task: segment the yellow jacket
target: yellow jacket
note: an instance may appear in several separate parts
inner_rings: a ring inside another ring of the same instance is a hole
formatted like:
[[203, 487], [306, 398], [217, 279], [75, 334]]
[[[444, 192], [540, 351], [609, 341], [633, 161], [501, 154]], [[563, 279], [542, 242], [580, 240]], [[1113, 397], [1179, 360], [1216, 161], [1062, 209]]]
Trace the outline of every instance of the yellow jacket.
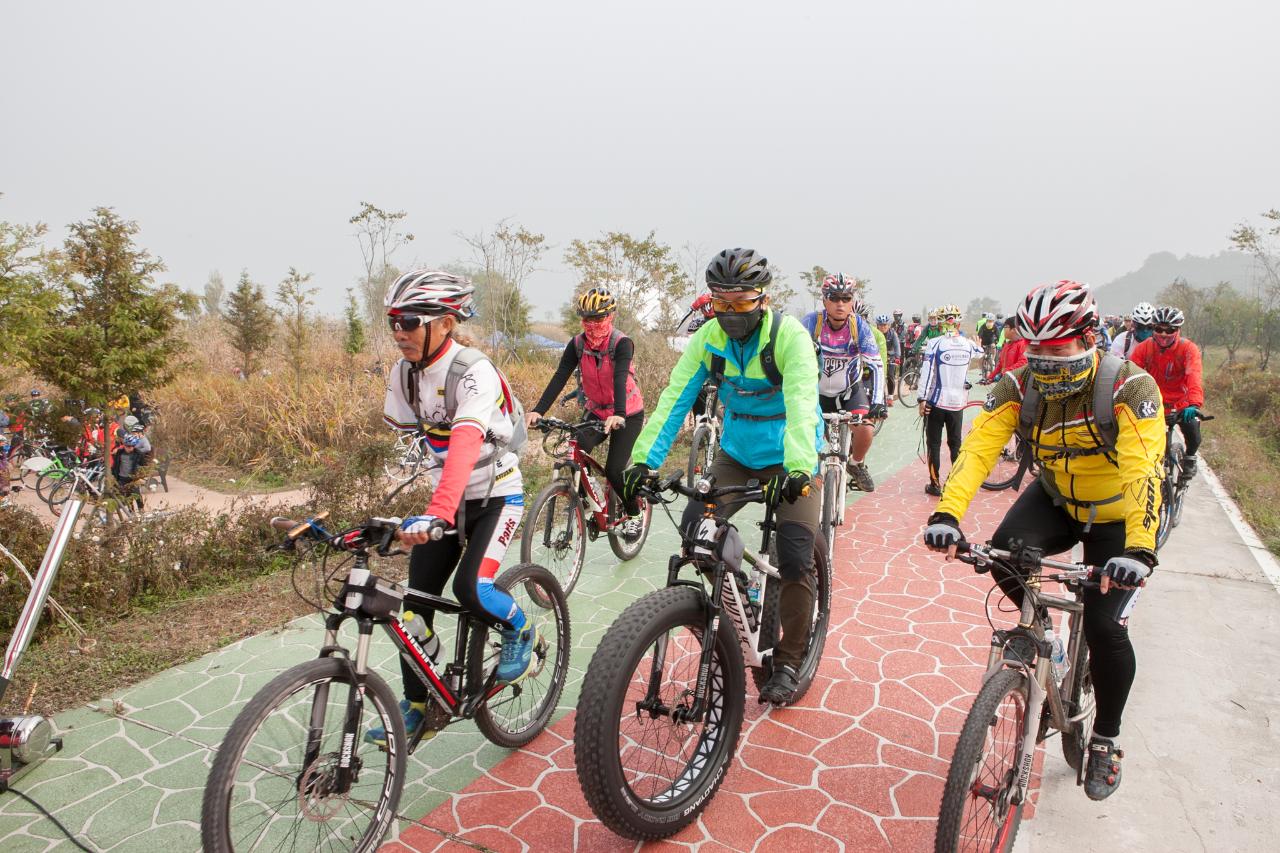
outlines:
[[[1128, 361], [1118, 373], [1113, 399], [1118, 434], [1114, 453], [1073, 456], [1038, 447], [1035, 451], [1045, 477], [1066, 500], [1062, 507], [1079, 521], [1088, 522], [1092, 512], [1096, 523], [1125, 521], [1126, 549], [1143, 549], [1154, 553], [1160, 501], [1160, 483], [1166, 436], [1161, 395], [1153, 378]], [[993, 388], [963, 444], [936, 510], [960, 519], [1018, 426], [1024, 387], [1029, 378], [1026, 366], [1007, 373]], [[1030, 438], [1047, 445], [1085, 449], [1101, 447], [1102, 442], [1092, 418], [1093, 383], [1064, 400], [1042, 400]]]

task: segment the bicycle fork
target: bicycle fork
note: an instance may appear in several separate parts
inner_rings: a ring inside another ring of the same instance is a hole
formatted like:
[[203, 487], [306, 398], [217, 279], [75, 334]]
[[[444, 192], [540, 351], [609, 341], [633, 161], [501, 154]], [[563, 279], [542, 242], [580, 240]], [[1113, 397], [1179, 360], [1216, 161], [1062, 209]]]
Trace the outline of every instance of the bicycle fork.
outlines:
[[[367, 662], [372, 632], [372, 623], [360, 622], [355, 661], [342, 657], [348, 666], [352, 679], [348, 694], [342, 727], [342, 733], [337, 765], [332, 774], [332, 790], [322, 791], [303, 790], [305, 787], [325, 777], [313, 772], [313, 767], [319, 758], [323, 741], [328, 705], [330, 682], [317, 684], [313, 697], [307, 736], [307, 745], [297, 783], [299, 791], [309, 795], [346, 794], [358, 777], [362, 762], [354, 755], [362, 716], [365, 682], [368, 673]], [[342, 619], [340, 617], [326, 625], [325, 641], [320, 656], [333, 656], [342, 649], [337, 644], [337, 632]]]

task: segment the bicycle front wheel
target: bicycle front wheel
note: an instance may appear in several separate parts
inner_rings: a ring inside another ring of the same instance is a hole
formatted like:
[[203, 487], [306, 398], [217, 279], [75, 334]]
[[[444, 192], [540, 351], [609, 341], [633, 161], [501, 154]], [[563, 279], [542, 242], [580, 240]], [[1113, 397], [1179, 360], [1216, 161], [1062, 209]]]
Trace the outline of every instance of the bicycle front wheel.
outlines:
[[1024, 739], [1028, 700], [1028, 683], [1024, 674], [1015, 670], [1007, 669], [997, 673], [983, 685], [967, 717], [955, 749], [943, 793], [935, 842], [935, 853], [957, 853], [961, 851], [986, 851], [1006, 853], [1012, 848], [1025, 804], [1011, 802], [1016, 789], [1019, 761]]
[[581, 502], [566, 480], [558, 479], [547, 485], [536, 497], [524, 523], [521, 541], [521, 563], [537, 563], [548, 569], [556, 578], [566, 596], [570, 594], [579, 576], [585, 559], [586, 543], [586, 525]]
[[691, 486], [699, 480], [709, 469], [715, 453], [711, 432], [706, 426], [699, 426], [694, 432], [691, 439], [691, 447], [687, 470], [686, 483]]
[[[668, 587], [651, 593], [632, 603], [609, 629], [595, 651], [584, 678], [574, 731], [576, 769], [587, 802], [598, 819], [614, 832], [630, 839], [647, 840], [670, 836], [697, 819], [723, 780], [726, 766], [733, 757], [743, 721], [745, 686], [741, 649], [729, 619], [721, 619], [715, 637], [705, 638], [707, 607], [704, 592], [686, 587]], [[678, 713], [689, 710], [698, 685], [703, 641], [714, 644], [706, 680], [706, 711], [700, 719], [683, 722]]]
[[[317, 850], [367, 851], [377, 849], [395, 817], [405, 775], [406, 733], [396, 699], [385, 682], [373, 672], [367, 678], [351, 763], [354, 774], [345, 786], [340, 781], [339, 765], [349, 701], [358, 687], [351, 681], [349, 664], [334, 658], [321, 658], [292, 667], [268, 683], [237, 716], [218, 751], [204, 793], [201, 822], [203, 848], [214, 853], [253, 849], [312, 851]], [[378, 725], [388, 732], [385, 749], [364, 742], [362, 733]]]
[[[540, 639], [534, 649], [534, 669], [518, 684], [504, 686], [479, 706], [475, 716], [478, 728], [491, 742], [511, 750], [529, 744], [545, 727], [555, 710], [567, 677], [570, 649], [570, 626], [568, 605], [558, 581], [546, 568], [531, 564], [519, 564], [502, 573], [494, 584], [508, 592], [523, 611], [529, 624], [537, 629]], [[496, 627], [472, 632], [469, 644], [468, 665], [470, 682], [478, 688], [499, 663], [502, 639]]]
[[834, 556], [836, 531], [840, 521], [841, 504], [844, 499], [844, 479], [841, 475], [842, 464], [837, 460], [836, 464], [825, 466], [822, 485], [823, 499], [820, 530], [825, 541], [828, 563], [833, 562]]

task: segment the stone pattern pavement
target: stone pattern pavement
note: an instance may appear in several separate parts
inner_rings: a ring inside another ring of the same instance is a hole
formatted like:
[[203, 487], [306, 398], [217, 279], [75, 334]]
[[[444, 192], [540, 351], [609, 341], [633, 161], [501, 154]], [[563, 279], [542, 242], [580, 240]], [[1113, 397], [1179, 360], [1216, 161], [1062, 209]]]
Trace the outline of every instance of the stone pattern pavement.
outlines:
[[[914, 467], [861, 498], [850, 510], [838, 543], [830, 629], [823, 663], [807, 697], [794, 708], [765, 712], [749, 687], [747, 716], [736, 757], [720, 790], [696, 824], [647, 850], [931, 850], [938, 805], [950, 755], [985, 665], [991, 631], [981, 607], [991, 583], [963, 563], [948, 564], [917, 546], [919, 526], [932, 507]], [[573, 764], [572, 717], [566, 717], [523, 752], [513, 754], [425, 817], [423, 824], [498, 851], [631, 851], [639, 846], [614, 836], [593, 819], [579, 788]], [[965, 526], [977, 537], [991, 532], [1016, 493], [1006, 492], [980, 496]], [[460, 850], [464, 847], [431, 831], [408, 828], [388, 850]]]

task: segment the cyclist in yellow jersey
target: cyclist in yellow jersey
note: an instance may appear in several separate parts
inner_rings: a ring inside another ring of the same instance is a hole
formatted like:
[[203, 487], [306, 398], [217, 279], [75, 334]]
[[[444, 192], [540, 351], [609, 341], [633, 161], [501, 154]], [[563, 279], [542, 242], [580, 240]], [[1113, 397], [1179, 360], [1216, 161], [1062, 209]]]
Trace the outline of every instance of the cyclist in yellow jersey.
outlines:
[[[1083, 627], [1097, 707], [1085, 781], [1086, 795], [1099, 801], [1119, 787], [1121, 751], [1115, 747], [1123, 710], [1137, 668], [1126, 625], [1140, 590], [1156, 564], [1155, 541], [1160, 500], [1159, 482], [1166, 435], [1160, 393], [1153, 379], [1136, 366], [1095, 350], [1096, 304], [1086, 285], [1065, 281], [1034, 288], [1017, 311], [1017, 329], [1028, 342], [1027, 365], [1006, 373], [992, 390], [965, 441], [924, 537], [926, 546], [954, 557], [956, 544], [963, 540], [959, 521], [1016, 429], [1030, 443], [1044, 470], [1039, 481], [1026, 488], [991, 538], [996, 547], [1007, 549], [1016, 541], [1054, 555], [1083, 542], [1085, 562], [1104, 567], [1100, 588], [1084, 590]], [[992, 573], [1014, 604], [1021, 604], [1020, 580], [997, 569]]]

